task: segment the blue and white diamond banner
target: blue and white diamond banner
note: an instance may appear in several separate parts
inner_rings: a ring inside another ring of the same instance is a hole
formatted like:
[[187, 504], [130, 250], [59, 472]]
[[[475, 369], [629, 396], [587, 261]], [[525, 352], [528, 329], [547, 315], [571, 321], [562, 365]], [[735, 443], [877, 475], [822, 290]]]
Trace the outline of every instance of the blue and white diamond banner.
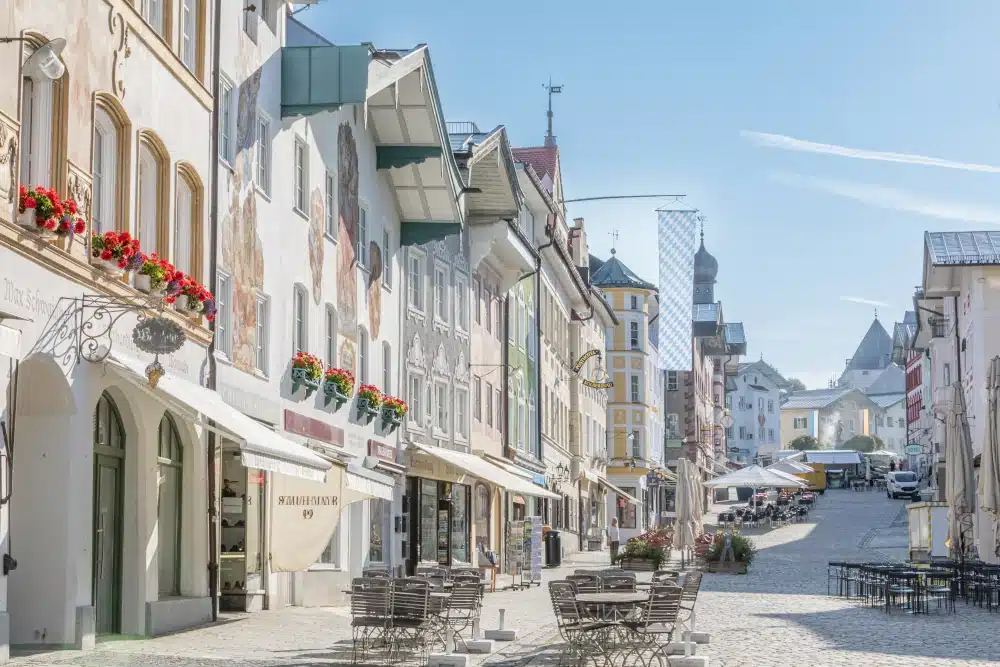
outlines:
[[690, 371], [692, 362], [692, 316], [694, 263], [698, 210], [659, 210], [658, 215], [659, 276], [660, 313], [658, 319], [659, 331], [658, 365], [661, 370], [680, 371]]

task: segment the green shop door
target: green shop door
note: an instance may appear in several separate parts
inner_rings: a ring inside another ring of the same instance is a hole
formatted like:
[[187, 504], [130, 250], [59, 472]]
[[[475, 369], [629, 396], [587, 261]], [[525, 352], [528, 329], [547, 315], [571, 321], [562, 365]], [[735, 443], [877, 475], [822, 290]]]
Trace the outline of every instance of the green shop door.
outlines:
[[119, 413], [111, 397], [104, 393], [99, 400], [95, 417], [94, 450], [94, 464], [92, 593], [97, 635], [121, 633], [122, 503], [123, 474], [125, 451], [125, 438]]

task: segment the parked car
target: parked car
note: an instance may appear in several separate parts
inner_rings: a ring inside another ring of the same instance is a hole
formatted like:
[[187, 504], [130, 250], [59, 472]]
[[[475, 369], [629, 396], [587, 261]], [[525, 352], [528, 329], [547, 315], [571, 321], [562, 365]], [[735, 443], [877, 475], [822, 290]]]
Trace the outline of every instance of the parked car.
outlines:
[[886, 474], [886, 483], [887, 497], [893, 498], [908, 497], [914, 500], [920, 500], [918, 478], [914, 472], [906, 471], [895, 471]]

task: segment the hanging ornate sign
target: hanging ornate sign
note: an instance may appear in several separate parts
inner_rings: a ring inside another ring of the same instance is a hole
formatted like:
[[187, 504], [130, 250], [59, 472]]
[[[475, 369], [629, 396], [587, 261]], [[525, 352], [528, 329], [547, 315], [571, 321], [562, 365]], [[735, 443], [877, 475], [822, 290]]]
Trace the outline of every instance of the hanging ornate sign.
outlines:
[[[583, 378], [581, 383], [588, 387], [598, 389], [607, 389], [611, 388], [615, 385], [602, 365], [598, 363], [590, 374], [590, 378]], [[594, 349], [583, 354], [573, 366], [573, 372], [579, 375], [587, 361], [596, 356], [600, 363], [601, 355], [600, 350]]]
[[179, 350], [183, 347], [186, 337], [184, 330], [179, 324], [165, 317], [154, 316], [143, 319], [136, 324], [132, 333], [133, 342], [139, 350], [155, 355], [164, 354], [170, 354]]

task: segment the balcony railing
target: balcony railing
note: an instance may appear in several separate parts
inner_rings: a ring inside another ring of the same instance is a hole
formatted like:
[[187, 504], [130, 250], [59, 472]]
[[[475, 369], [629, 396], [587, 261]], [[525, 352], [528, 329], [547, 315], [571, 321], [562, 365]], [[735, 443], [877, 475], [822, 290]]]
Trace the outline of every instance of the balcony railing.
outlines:
[[933, 338], [943, 338], [947, 336], [949, 327], [949, 321], [947, 317], [933, 317], [929, 319], [929, 323], [931, 330], [931, 334]]

